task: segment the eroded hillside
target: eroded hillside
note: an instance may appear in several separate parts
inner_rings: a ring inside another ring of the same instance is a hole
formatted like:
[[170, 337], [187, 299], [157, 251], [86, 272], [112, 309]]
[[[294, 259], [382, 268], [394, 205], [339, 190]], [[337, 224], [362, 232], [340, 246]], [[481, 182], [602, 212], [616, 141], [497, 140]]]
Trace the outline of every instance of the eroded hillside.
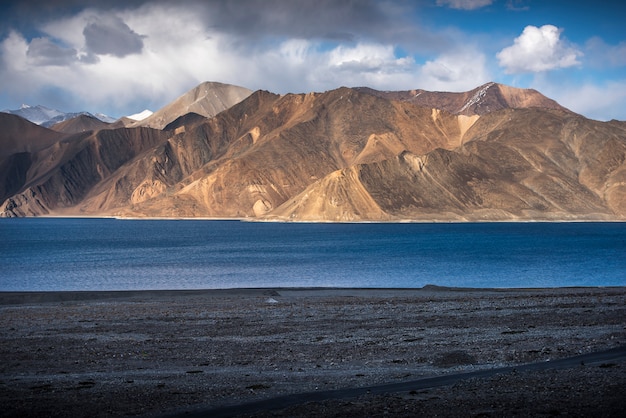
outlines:
[[[159, 217], [208, 217], [303, 221], [492, 220], [614, 220], [626, 218], [626, 122], [594, 122], [571, 112], [535, 91], [525, 91], [491, 83], [466, 93], [437, 93], [377, 92], [373, 90], [342, 88], [323, 93], [277, 95], [259, 90], [210, 119], [194, 113], [168, 116], [172, 121], [165, 129], [109, 127], [52, 138], [53, 145], [11, 153], [2, 159], [6, 199], [1, 209], [3, 216], [72, 215]], [[24, 160], [17, 184], [6, 170], [20, 158]], [[440, 108], [415, 100], [422, 95]]]

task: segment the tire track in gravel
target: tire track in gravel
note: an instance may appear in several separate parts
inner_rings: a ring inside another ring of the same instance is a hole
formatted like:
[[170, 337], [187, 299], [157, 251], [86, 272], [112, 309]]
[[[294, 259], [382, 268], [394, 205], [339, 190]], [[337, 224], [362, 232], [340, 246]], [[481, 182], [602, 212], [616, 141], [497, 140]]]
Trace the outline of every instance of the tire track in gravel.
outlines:
[[165, 416], [173, 418], [182, 417], [189, 418], [212, 417], [229, 417], [281, 409], [310, 402], [355, 398], [364, 395], [379, 395], [412, 391], [451, 385], [462, 380], [477, 378], [485, 378], [504, 373], [569, 368], [583, 365], [588, 366], [626, 360], [626, 346], [620, 346], [615, 348], [556, 360], [487, 369], [469, 372], [451, 374], [396, 383], [383, 384], [371, 386], [301, 393], [281, 396], [243, 404], [226, 406], [216, 408], [188, 410]]

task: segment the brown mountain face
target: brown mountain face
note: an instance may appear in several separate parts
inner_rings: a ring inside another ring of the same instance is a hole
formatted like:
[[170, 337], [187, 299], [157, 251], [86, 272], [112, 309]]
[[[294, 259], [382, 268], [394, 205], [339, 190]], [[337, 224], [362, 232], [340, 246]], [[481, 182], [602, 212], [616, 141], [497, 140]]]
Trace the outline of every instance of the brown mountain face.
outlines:
[[[127, 214], [154, 216], [165, 207], [184, 207], [193, 200], [195, 215], [214, 217], [264, 217], [290, 197], [302, 191], [310, 184], [339, 169], [362, 163], [382, 160], [408, 149], [418, 152], [426, 152], [437, 147], [454, 148], [461, 143], [461, 132], [457, 117], [448, 114], [433, 118], [433, 111], [404, 103], [395, 103], [369, 95], [364, 95], [350, 89], [340, 89], [322, 94], [293, 95], [279, 96], [263, 92], [254, 93], [250, 98], [212, 119], [208, 123], [174, 138], [167, 144], [176, 152], [173, 160], [180, 161], [190, 148], [198, 147], [203, 143], [189, 144], [189, 137], [195, 140], [200, 136], [221, 140], [210, 158], [201, 166], [195, 165], [184, 171], [187, 177], [179, 185], [180, 189], [136, 205]], [[183, 146], [178, 145], [178, 141], [185, 141]], [[207, 154], [201, 151], [193, 154]]]
[[[333, 173], [325, 179], [312, 185], [274, 211], [273, 216], [295, 220], [321, 220], [326, 217], [347, 220], [371, 219], [361, 208], [374, 208], [391, 219], [434, 220], [540, 220], [623, 219], [626, 214], [626, 163], [626, 123], [615, 123], [611, 126], [559, 111], [544, 111], [535, 109], [501, 111], [483, 117], [467, 132], [462, 146], [454, 150], [437, 149], [424, 155], [407, 152], [380, 162], [358, 165]], [[353, 195], [369, 197], [367, 206], [353, 207]], [[325, 211], [319, 210], [315, 205], [321, 195], [326, 205]], [[348, 179], [352, 187], [341, 189]]]
[[[52, 215], [98, 215], [152, 217], [207, 217], [305, 221], [338, 221], [551, 220], [622, 220], [626, 218], [626, 122], [595, 122], [558, 107], [536, 106], [543, 95], [493, 84], [467, 93], [458, 113], [416, 104], [402, 92], [383, 93], [372, 90], [343, 88], [323, 93], [277, 95], [260, 90], [212, 118], [186, 113], [179, 115], [163, 130], [145, 128], [111, 129], [69, 136], [49, 147], [27, 155], [31, 161], [22, 186], [0, 208], [3, 216]], [[483, 113], [491, 90], [500, 92], [499, 110]], [[445, 96], [439, 103], [451, 102]]]
[[196, 113], [191, 112], [179, 117], [165, 126], [163, 130], [172, 131], [177, 131], [176, 133], [182, 132], [184, 130], [198, 125], [209, 119]]
[[238, 103], [250, 95], [253, 92], [243, 87], [214, 82], [205, 82], [187, 92], [172, 102], [154, 113], [146, 119], [129, 123], [125, 126], [133, 127], [140, 126], [162, 129], [167, 125], [179, 117], [189, 113], [195, 113], [208, 118], [212, 117]]
[[94, 117], [86, 115], [80, 115], [76, 117], [56, 124], [50, 127], [53, 130], [59, 132], [72, 134], [89, 131], [95, 131], [110, 128], [110, 124], [102, 121]]
[[28, 171], [32, 163], [32, 155], [56, 143], [67, 136], [32, 123], [18, 116], [0, 112], [0, 202], [18, 192], [26, 181]]
[[515, 108], [527, 108], [534, 107], [548, 109], [568, 110], [553, 100], [532, 89], [522, 89], [491, 82], [467, 92], [433, 92], [422, 90], [417, 90], [393, 92], [382, 92], [367, 88], [357, 88], [361, 91], [391, 100], [407, 101], [420, 106], [445, 110], [453, 114], [470, 116], [475, 115], [482, 115], [504, 109]]
[[66, 135], [40, 126], [18, 116], [6, 113], [0, 112], [0, 159], [16, 153], [29, 152], [34, 152], [47, 147], [62, 139]]

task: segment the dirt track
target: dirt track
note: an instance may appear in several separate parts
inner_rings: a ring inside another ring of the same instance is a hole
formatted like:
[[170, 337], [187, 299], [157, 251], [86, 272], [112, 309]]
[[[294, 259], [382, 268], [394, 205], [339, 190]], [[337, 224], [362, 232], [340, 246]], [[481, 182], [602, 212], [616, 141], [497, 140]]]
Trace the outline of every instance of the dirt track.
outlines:
[[[590, 288], [527, 290], [462, 290], [430, 288], [417, 290], [293, 289], [172, 292], [0, 294], [0, 400], [3, 416], [99, 416], [184, 414], [298, 393], [399, 383], [436, 376], [547, 361], [618, 347], [626, 344], [626, 288]], [[622, 399], [626, 389], [626, 361], [615, 361], [556, 370], [520, 371], [464, 380], [442, 387], [377, 394], [369, 393], [348, 399], [320, 400], [304, 405], [289, 405], [272, 412], [255, 411], [254, 416], [341, 416], [366, 413], [371, 416], [413, 416], [421, 414], [445, 416], [500, 415], [534, 416], [555, 414], [616, 416], [626, 405]]]

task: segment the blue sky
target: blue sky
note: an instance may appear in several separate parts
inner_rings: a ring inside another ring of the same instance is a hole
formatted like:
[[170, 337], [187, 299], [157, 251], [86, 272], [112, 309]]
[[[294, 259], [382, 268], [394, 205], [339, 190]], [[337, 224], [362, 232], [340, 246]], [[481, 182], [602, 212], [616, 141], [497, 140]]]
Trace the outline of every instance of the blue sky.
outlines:
[[84, 110], [119, 117], [147, 109], [156, 110], [203, 81], [219, 81], [278, 93], [324, 91], [343, 86], [366, 86], [383, 90], [422, 89], [440, 91], [466, 91], [490, 81], [536, 89], [574, 111], [597, 120], [626, 119], [626, 2], [538, 0], [301, 0], [201, 0], [163, 1], [111, 0], [105, 3], [93, 0], [27, 1], [4, 1], [0, 9], [0, 109], [16, 109], [23, 103], [44, 105], [66, 111]]

